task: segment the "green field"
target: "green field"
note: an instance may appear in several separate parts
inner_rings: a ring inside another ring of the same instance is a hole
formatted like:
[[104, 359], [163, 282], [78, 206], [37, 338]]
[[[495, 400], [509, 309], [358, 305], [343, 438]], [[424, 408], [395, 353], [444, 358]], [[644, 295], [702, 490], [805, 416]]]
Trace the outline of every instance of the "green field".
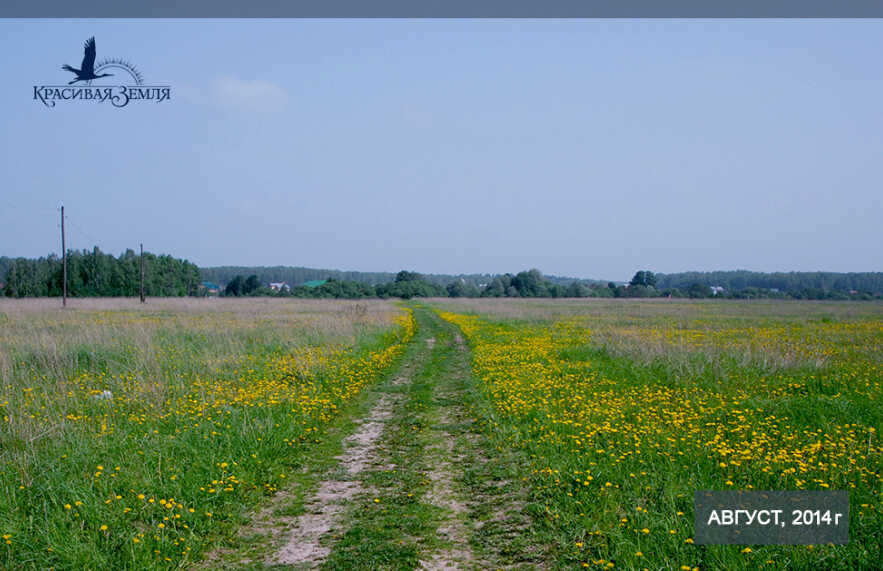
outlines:
[[382, 302], [359, 303], [191, 300], [153, 300], [146, 306], [123, 300], [73, 300], [71, 309], [60, 311], [55, 300], [0, 301], [0, 414], [0, 527], [4, 540], [0, 553], [0, 568], [100, 569], [186, 567], [201, 556], [203, 549], [242, 524], [248, 509], [283, 486], [302, 462], [302, 448], [363, 388], [377, 382], [394, 363], [412, 332], [404, 311]]
[[[794, 302], [473, 302], [445, 306], [444, 318], [463, 328], [473, 350], [473, 372], [488, 401], [492, 430], [502, 446], [522, 447], [531, 457], [531, 483], [539, 525], [559, 564], [636, 568], [750, 569], [759, 567], [869, 569], [878, 568], [883, 540], [881, 447], [883, 360], [883, 312], [880, 305]], [[849, 490], [851, 542], [845, 546], [694, 546], [692, 504], [694, 490]]]
[[[139, 304], [129, 300], [75, 300], [62, 312], [54, 300], [0, 300], [0, 569], [324, 568], [331, 569], [549, 568], [702, 569], [876, 569], [883, 558], [881, 388], [883, 377], [883, 304], [854, 302], [565, 300], [433, 300], [423, 303], [269, 300], [167, 300]], [[841, 546], [700, 546], [693, 543], [692, 495], [694, 490], [849, 490], [851, 543]]]

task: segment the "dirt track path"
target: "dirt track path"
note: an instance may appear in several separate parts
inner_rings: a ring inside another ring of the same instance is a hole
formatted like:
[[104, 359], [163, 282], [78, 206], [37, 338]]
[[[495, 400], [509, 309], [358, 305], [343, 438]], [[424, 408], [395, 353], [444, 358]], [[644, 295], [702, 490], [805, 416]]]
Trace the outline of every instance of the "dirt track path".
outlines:
[[412, 569], [437, 570], [510, 568], [519, 567], [539, 568], [536, 558], [512, 557], [499, 541], [509, 542], [524, 530], [525, 520], [517, 486], [500, 476], [499, 461], [488, 460], [487, 443], [477, 429], [468, 403], [476, 395], [470, 372], [469, 350], [456, 328], [444, 323], [428, 308], [417, 308], [418, 331], [395, 375], [388, 381], [365, 392], [361, 412], [329, 434], [330, 443], [315, 450], [300, 482], [276, 495], [241, 531], [242, 547], [211, 557], [211, 568], [288, 569]]
[[[458, 403], [462, 402], [463, 394], [445, 383], [436, 393], [435, 403], [437, 408], [435, 429], [437, 440], [430, 448], [429, 452], [434, 458], [434, 468], [430, 475], [432, 486], [425, 500], [441, 509], [444, 516], [436, 531], [447, 545], [429, 554], [427, 559], [420, 559], [419, 568], [429, 571], [438, 571], [471, 567], [476, 563], [475, 556], [469, 543], [470, 532], [464, 521], [468, 513], [468, 504], [456, 491], [456, 465], [463, 461], [463, 456], [458, 451], [456, 431], [451, 429], [466, 414]], [[461, 338], [458, 334], [453, 340], [461, 351], [466, 350]]]
[[[344, 440], [344, 453], [336, 457], [339, 461], [338, 467], [344, 471], [347, 479], [326, 479], [321, 481], [318, 489], [305, 505], [306, 512], [295, 519], [288, 534], [286, 542], [274, 556], [273, 562], [285, 565], [306, 566], [315, 566], [326, 559], [331, 550], [329, 546], [321, 544], [322, 539], [340, 523], [348, 502], [366, 492], [358, 476], [370, 465], [378, 461], [377, 444], [385, 423], [392, 415], [392, 411], [398, 400], [392, 396], [382, 395], [372, 408], [368, 417], [359, 422], [359, 429]], [[401, 377], [406, 383], [408, 377]]]

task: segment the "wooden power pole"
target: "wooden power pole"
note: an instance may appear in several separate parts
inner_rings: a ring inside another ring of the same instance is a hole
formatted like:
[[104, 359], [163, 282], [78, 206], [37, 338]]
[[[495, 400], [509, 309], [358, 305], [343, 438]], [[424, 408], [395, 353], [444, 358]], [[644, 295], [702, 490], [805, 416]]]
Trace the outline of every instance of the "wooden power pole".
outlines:
[[62, 245], [63, 267], [63, 277], [62, 281], [63, 291], [63, 307], [66, 307], [67, 289], [67, 262], [65, 238], [65, 232], [64, 207], [61, 205], [61, 233]]
[[145, 303], [144, 280], [145, 273], [144, 272], [144, 263], [143, 242], [140, 245], [140, 299], [141, 303]]

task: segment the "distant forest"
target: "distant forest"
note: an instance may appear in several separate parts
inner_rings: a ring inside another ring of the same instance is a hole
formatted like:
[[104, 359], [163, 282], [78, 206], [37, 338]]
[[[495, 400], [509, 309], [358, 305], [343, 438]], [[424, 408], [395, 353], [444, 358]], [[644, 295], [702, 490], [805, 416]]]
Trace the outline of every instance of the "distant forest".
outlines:
[[[99, 297], [138, 296], [140, 287], [140, 258], [131, 248], [118, 257], [104, 253], [96, 247], [91, 252], [87, 250], [78, 251], [72, 250], [68, 252], [68, 295], [72, 297]], [[54, 255], [34, 259], [0, 257], [0, 292], [7, 297], [43, 297], [62, 296], [62, 259]], [[145, 295], [157, 297], [197, 295], [201, 281], [199, 268], [190, 262], [167, 255], [158, 255], [144, 252], [145, 278]]]
[[[145, 293], [149, 296], [197, 296], [201, 295], [258, 296], [262, 295], [329, 298], [410, 297], [637, 297], [847, 299], [880, 299], [883, 295], [883, 272], [849, 273], [813, 272], [763, 273], [744, 270], [663, 274], [641, 269], [628, 284], [544, 275], [536, 269], [504, 274], [425, 275], [404, 270], [397, 273], [341, 271], [298, 267], [250, 267], [232, 266], [200, 268], [184, 259], [145, 253]], [[101, 252], [96, 246], [92, 251], [68, 251], [68, 294], [73, 297], [104, 296], [135, 296], [139, 295], [140, 263], [138, 254], [129, 249], [118, 257]], [[37, 259], [0, 257], [0, 295], [11, 297], [61, 296], [62, 260], [54, 254]], [[289, 286], [275, 291], [268, 284], [284, 282]]]
[[[526, 271], [515, 274], [421, 274], [421, 279], [430, 284], [448, 287], [452, 284], [460, 284], [455, 290], [466, 288], [471, 296], [475, 287], [480, 296], [576, 297], [651, 297], [655, 296], [696, 297], [712, 296], [750, 298], [755, 297], [782, 297], [828, 299], [883, 294], [883, 272], [844, 273], [818, 272], [761, 273], [742, 270], [734, 271], [688, 272], [669, 274], [654, 274], [648, 271], [640, 272], [627, 284], [587, 279], [543, 275], [526, 278]], [[397, 274], [330, 270], [296, 267], [244, 267], [226, 266], [201, 269], [204, 279], [223, 285], [228, 283], [237, 276], [254, 276], [262, 283], [285, 282], [293, 288], [310, 281], [330, 280], [337, 283], [377, 285], [395, 282]], [[643, 283], [640, 276], [643, 272], [654, 276], [654, 284]], [[365, 288], [354, 287], [350, 290], [368, 292]], [[543, 285], [521, 286], [526, 282]], [[723, 288], [722, 292], [712, 288]]]
[[[244, 276], [254, 275], [263, 283], [285, 282], [293, 287], [307, 282], [332, 279], [339, 282], [345, 281], [373, 285], [385, 284], [396, 281], [397, 274], [389, 272], [369, 272], [347, 271], [285, 266], [256, 267], [240, 266], [201, 267], [201, 275], [204, 280], [223, 285], [232, 281], [237, 275]], [[424, 281], [431, 284], [446, 286], [452, 282], [459, 281], [479, 287], [487, 285], [498, 275], [494, 274], [421, 274]], [[593, 280], [554, 276], [544, 276], [551, 283], [567, 286], [575, 282], [588, 284], [601, 282]]]
[[688, 272], [672, 274], [656, 274], [659, 289], [674, 288], [685, 289], [696, 283], [711, 287], [718, 286], [730, 291], [757, 288], [791, 292], [803, 289], [816, 289], [830, 291], [862, 291], [874, 293], [883, 292], [883, 272], [842, 273], [822, 272], [788, 272], [764, 273], [741, 270], [734, 271]]

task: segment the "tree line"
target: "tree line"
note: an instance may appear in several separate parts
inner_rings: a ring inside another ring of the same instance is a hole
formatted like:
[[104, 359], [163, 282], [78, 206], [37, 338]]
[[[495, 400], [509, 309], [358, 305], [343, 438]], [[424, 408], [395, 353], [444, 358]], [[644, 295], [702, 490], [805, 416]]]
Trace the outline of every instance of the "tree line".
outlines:
[[[375, 285], [349, 280], [329, 279], [317, 287], [297, 286], [285, 291], [274, 291], [260, 284], [258, 276], [253, 274], [247, 278], [237, 274], [227, 287], [225, 295], [268, 295], [318, 298], [461, 297], [580, 298], [594, 297], [607, 298], [641, 298], [664, 297], [672, 298], [789, 299], [869, 300], [881, 298], [881, 293], [864, 290], [840, 290], [803, 287], [787, 291], [749, 286], [739, 289], [729, 289], [723, 286], [710, 286], [696, 281], [684, 287], [662, 287], [661, 282], [662, 275], [648, 270], [639, 270], [628, 283], [621, 283], [574, 280], [566, 285], [552, 281], [535, 268], [514, 274], [508, 273], [491, 278], [489, 282], [477, 285], [462, 278], [456, 278], [445, 286], [429, 282], [424, 275], [406, 271], [398, 272], [393, 282]], [[253, 286], [240, 289], [234, 284], [249, 284]]]
[[[69, 251], [67, 257], [68, 295], [72, 297], [97, 297], [138, 296], [140, 291], [140, 256], [130, 249], [117, 257], [102, 252], [96, 247], [91, 250]], [[7, 297], [50, 297], [62, 295], [62, 259], [54, 254], [36, 259], [0, 257], [0, 292]], [[145, 278], [145, 295], [156, 297], [197, 295], [200, 282], [200, 269], [187, 260], [144, 252]]]
[[[347, 272], [283, 266], [260, 268], [227, 266], [201, 269], [186, 260], [145, 252], [145, 293], [149, 296], [207, 295], [207, 290], [199, 284], [204, 280], [223, 284], [222, 294], [230, 296], [259, 296], [263, 295], [324, 298], [500, 297], [550, 297], [554, 298], [613, 297], [733, 298], [742, 299], [769, 298], [814, 299], [879, 299], [883, 293], [883, 272], [849, 273], [810, 272], [770, 273], [738, 271], [665, 274], [640, 269], [628, 283], [604, 282], [544, 275], [537, 269], [499, 275], [483, 274], [455, 275], [435, 274], [426, 275], [403, 270], [396, 274], [379, 272]], [[138, 296], [140, 280], [140, 258], [131, 248], [118, 257], [101, 252], [96, 246], [92, 251], [68, 251], [68, 294], [73, 297], [106, 296]], [[0, 294], [10, 297], [60, 296], [62, 291], [62, 260], [52, 254], [38, 259], [0, 257]], [[291, 287], [282, 291], [270, 290], [267, 282], [287, 282]], [[302, 284], [312, 280], [325, 282], [311, 288]]]
[[224, 296], [261, 296], [358, 299], [356, 298], [388, 298], [393, 297], [407, 299], [418, 297], [442, 297], [448, 295], [448, 290], [443, 286], [429, 282], [422, 274], [403, 270], [393, 275], [393, 281], [386, 283], [373, 284], [348, 280], [341, 280], [331, 277], [318, 286], [297, 285], [286, 290], [273, 290], [268, 286], [263, 284], [256, 273], [246, 277], [240, 274], [234, 276], [222, 291]]
[[656, 274], [659, 288], [673, 288], [684, 289], [696, 284], [712, 287], [719, 286], [731, 291], [742, 290], [750, 288], [794, 292], [807, 289], [812, 290], [837, 291], [845, 292], [860, 291], [875, 293], [883, 292], [883, 272], [865, 272], [845, 273], [823, 272], [784, 272], [766, 273], [743, 270], [733, 271], [688, 272], [669, 274]]
[[431, 282], [427, 276], [419, 273], [403, 270], [397, 273], [391, 282], [374, 285], [350, 280], [339, 280], [331, 277], [320, 285], [312, 287], [302, 285], [293, 287], [289, 290], [277, 291], [262, 285], [257, 273], [246, 277], [237, 273], [222, 292], [228, 296], [264, 296], [326, 298], [387, 298], [394, 297], [406, 299], [417, 297], [588, 297], [594, 291], [585, 283], [574, 280], [567, 286], [553, 282], [535, 268], [514, 274], [506, 274], [494, 277], [478, 285], [462, 277], [456, 277], [445, 285]]
[[[752, 272], [708, 272], [705, 279], [699, 282], [692, 273], [679, 274], [677, 279], [647, 270], [637, 271], [630, 283], [623, 285], [607, 284], [613, 297], [658, 297], [691, 298], [754, 299], [804, 299], [827, 300], [863, 300], [880, 299], [883, 295], [880, 290], [874, 291], [867, 289], [836, 289], [832, 287], [816, 287], [820, 285], [831, 285], [836, 282], [839, 287], [846, 287], [862, 282], [874, 288], [873, 280], [851, 282], [846, 280], [838, 282], [834, 281], [829, 284], [820, 284], [813, 280], [817, 277], [815, 273], [806, 273], [806, 280], [795, 279], [787, 286], [779, 281], [768, 282], [764, 280], [771, 274], [758, 274], [765, 278], [757, 281], [749, 279], [742, 281], [740, 276], [730, 280], [715, 281], [707, 276], [715, 274], [752, 274]], [[766, 284], [773, 283], [790, 289], [756, 286], [755, 283]], [[681, 287], [665, 287], [672, 283], [677, 284]], [[843, 276], [854, 276], [858, 274], [832, 274]], [[874, 274], [859, 274], [872, 277]]]
[[[339, 282], [351, 282], [378, 285], [395, 282], [398, 274], [390, 272], [367, 272], [332, 270], [314, 268], [279, 266], [220, 266], [201, 268], [202, 279], [216, 284], [228, 284], [237, 276], [247, 279], [251, 275], [256, 276], [259, 281], [265, 284], [283, 282], [294, 285], [311, 281], [332, 280]], [[486, 273], [475, 273], [473, 274], [422, 274], [422, 280], [430, 284], [445, 286], [454, 282], [470, 284], [478, 288], [490, 283], [497, 275]], [[551, 283], [567, 286], [574, 282], [592, 283], [596, 281], [569, 277], [546, 275], [545, 279]]]

